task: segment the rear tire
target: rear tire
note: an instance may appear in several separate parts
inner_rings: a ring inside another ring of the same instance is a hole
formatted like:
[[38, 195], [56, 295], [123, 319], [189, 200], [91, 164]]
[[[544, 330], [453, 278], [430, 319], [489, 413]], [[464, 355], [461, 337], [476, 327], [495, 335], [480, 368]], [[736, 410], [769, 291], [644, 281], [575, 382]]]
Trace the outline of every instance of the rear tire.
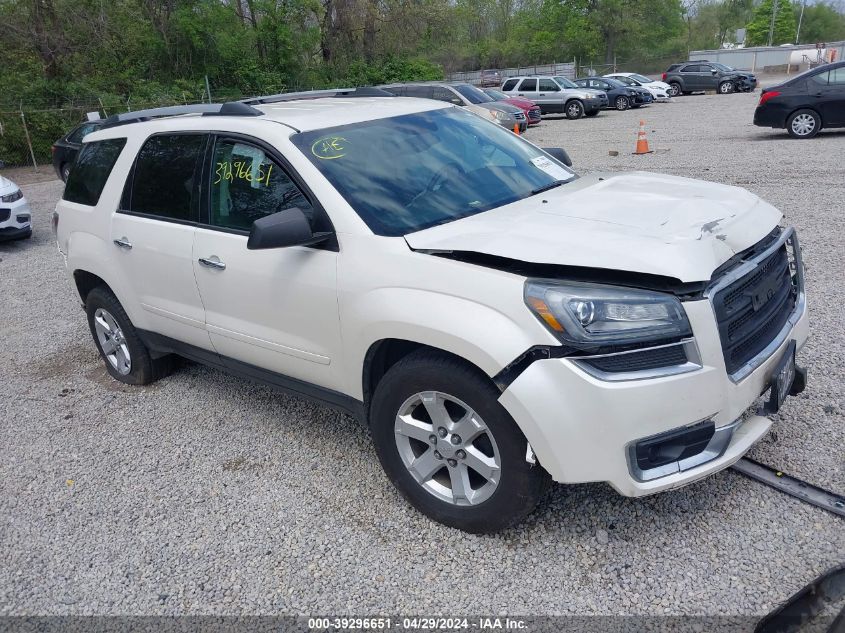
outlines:
[[822, 124], [821, 118], [814, 110], [806, 109], [802, 109], [793, 113], [787, 120], [786, 128], [788, 132], [793, 138], [804, 139], [812, 138], [817, 135], [821, 128]]
[[61, 177], [62, 181], [66, 183], [68, 179], [70, 171], [70, 165], [67, 163], [62, 164], [60, 169]]
[[435, 521], [472, 533], [492, 533], [508, 527], [530, 513], [538, 503], [549, 482], [549, 475], [539, 466], [526, 462], [527, 441], [514, 421], [497, 399], [500, 395], [488, 378], [477, 369], [459, 359], [430, 350], [421, 350], [406, 357], [391, 368], [377, 386], [372, 402], [370, 420], [376, 451], [388, 478], [415, 508]]
[[565, 104], [565, 114], [568, 119], [573, 120], [580, 119], [584, 114], [584, 109], [583, 105], [580, 101], [576, 100], [572, 100]]
[[670, 85], [668, 92], [671, 97], [676, 97], [681, 95], [682, 93], [681, 85], [676, 82], [670, 82], [669, 87]]
[[154, 359], [141, 339], [122, 306], [111, 290], [104, 286], [98, 286], [89, 292], [85, 304], [90, 330], [108, 372], [115, 379], [126, 384], [135, 385], [143, 385], [148, 384], [171, 373], [175, 364], [175, 359], [170, 355]]

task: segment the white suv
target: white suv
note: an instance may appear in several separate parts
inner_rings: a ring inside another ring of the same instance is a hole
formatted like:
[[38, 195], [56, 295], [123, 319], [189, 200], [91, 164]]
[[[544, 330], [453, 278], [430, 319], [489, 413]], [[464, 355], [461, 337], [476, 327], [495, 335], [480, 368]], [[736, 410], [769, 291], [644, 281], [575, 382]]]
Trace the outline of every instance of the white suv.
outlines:
[[768, 389], [767, 413], [776, 411], [787, 395], [802, 390], [807, 374], [794, 363], [808, 330], [800, 252], [794, 229], [777, 227], [782, 214], [766, 202], [739, 188], [677, 177], [638, 173], [577, 175], [554, 156], [500, 127], [448, 104], [423, 99], [355, 96], [354, 92], [319, 98], [262, 98], [250, 102], [120, 115], [86, 138], [54, 218], [59, 248], [86, 311], [91, 333], [112, 377], [128, 384], [145, 384], [167, 374], [174, 354], [212, 365], [348, 411], [369, 425], [385, 473], [414, 506], [440, 522], [476, 533], [498, 530], [532, 511], [549, 480], [567, 483], [605, 481], [627, 497], [644, 495], [684, 485], [735, 463], [773, 424], [752, 407]]

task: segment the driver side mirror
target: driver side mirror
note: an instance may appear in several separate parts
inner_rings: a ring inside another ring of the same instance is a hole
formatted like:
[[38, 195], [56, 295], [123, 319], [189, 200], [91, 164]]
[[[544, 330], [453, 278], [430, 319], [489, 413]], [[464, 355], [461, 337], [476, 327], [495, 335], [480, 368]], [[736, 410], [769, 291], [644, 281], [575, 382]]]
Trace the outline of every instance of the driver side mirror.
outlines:
[[564, 149], [560, 148], [542, 148], [542, 150], [554, 158], [568, 167], [572, 167], [572, 161], [568, 154]]
[[714, 75], [718, 74], [718, 70], [714, 69], [711, 69], [711, 73]]
[[313, 245], [327, 240], [333, 233], [329, 232], [313, 233], [310, 223], [302, 210], [297, 207], [292, 207], [259, 219], [254, 222], [251, 228], [247, 244], [247, 249], [252, 250]]

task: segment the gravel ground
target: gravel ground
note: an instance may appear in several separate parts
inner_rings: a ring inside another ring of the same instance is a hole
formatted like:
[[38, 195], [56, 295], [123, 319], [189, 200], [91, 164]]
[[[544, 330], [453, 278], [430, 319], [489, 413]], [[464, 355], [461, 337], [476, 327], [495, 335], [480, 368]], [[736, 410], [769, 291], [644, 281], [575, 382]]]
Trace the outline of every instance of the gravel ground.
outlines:
[[[101, 365], [49, 234], [49, 215], [62, 188], [56, 181], [24, 186], [37, 218], [32, 241], [0, 245], [0, 575], [0, 614], [283, 614], [334, 613], [650, 614], [761, 615], [845, 556], [843, 520], [728, 471], [677, 491], [638, 500], [620, 497], [605, 485], [555, 486], [528, 521], [497, 536], [472, 536], [432, 523], [408, 507], [383, 476], [366, 432], [348, 417], [193, 364], [148, 388], [129, 388], [110, 379]], [[752, 456], [828, 488], [845, 493], [844, 442], [842, 247], [845, 187], [837, 157], [845, 156], [845, 133], [824, 133], [815, 141], [799, 142], [749, 124], [757, 95], [690, 97], [632, 112], [609, 112], [589, 121], [548, 120], [527, 135], [534, 141], [566, 147], [579, 169], [647, 169], [744, 185], [780, 207], [799, 229], [807, 260], [814, 336], [799, 359], [809, 367], [811, 382], [806, 394], [788, 401], [771, 435]], [[631, 157], [639, 118], [647, 119], [650, 143], [661, 151], [644, 157]]]

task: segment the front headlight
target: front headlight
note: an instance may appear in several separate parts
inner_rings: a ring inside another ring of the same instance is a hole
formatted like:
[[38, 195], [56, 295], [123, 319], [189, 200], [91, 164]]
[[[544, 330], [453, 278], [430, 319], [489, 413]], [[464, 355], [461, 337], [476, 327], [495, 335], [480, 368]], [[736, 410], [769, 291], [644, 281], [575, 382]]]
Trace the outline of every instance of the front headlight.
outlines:
[[0, 199], [4, 203], [11, 203], [21, 199], [23, 195], [20, 189], [19, 189], [10, 194], [3, 195]]
[[496, 119], [501, 120], [506, 120], [511, 117], [508, 113], [501, 111], [493, 111], [493, 113]]
[[551, 280], [527, 280], [525, 285], [524, 298], [527, 305], [546, 327], [562, 341], [577, 346], [585, 344], [612, 344], [682, 338], [691, 335], [691, 329], [684, 310], [678, 298], [664, 293], [618, 287], [575, 283], [561, 283]]
[[636, 95], [637, 93], [637, 91], [633, 89], [629, 89], [629, 91], [628, 91], [630, 95]]

